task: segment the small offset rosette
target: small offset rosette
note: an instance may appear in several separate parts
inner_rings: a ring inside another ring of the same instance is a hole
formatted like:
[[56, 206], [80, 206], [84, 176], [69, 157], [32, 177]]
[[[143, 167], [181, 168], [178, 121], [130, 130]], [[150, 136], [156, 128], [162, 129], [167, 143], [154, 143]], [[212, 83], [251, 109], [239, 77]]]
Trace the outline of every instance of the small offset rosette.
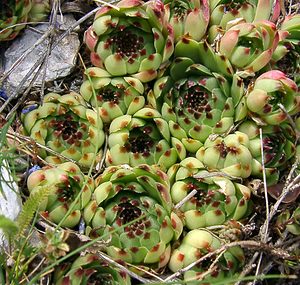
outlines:
[[228, 23], [234, 21], [238, 19], [242, 19], [249, 23], [258, 21], [263, 20], [271, 20], [273, 23], [277, 20], [280, 14], [280, 4], [279, 0], [272, 1], [268, 0], [249, 1], [249, 0], [238, 1], [226, 0], [219, 0], [215, 1], [210, 1], [211, 16], [209, 26], [209, 37], [211, 42], [226, 29]]
[[175, 165], [169, 169], [168, 174], [170, 178], [173, 182], [171, 188], [171, 195], [173, 203], [177, 204], [186, 199], [188, 195], [193, 194], [193, 196], [182, 204], [179, 209], [181, 211], [185, 226], [190, 230], [200, 228], [218, 225], [222, 225], [230, 220], [240, 220], [248, 215], [250, 211], [250, 200], [251, 192], [249, 188], [239, 183], [231, 181], [229, 178], [218, 176], [218, 173], [211, 173], [205, 170], [203, 164], [195, 158], [187, 158], [179, 164]]
[[144, 93], [144, 86], [138, 79], [131, 77], [113, 77], [107, 72], [97, 67], [90, 67], [85, 72], [88, 77], [81, 86], [80, 92], [84, 99], [91, 104], [94, 108], [98, 107], [101, 118], [105, 123], [110, 123], [113, 119], [126, 114], [132, 115], [144, 106], [145, 102]]
[[279, 39], [279, 35], [277, 30], [275, 24], [269, 21], [259, 21], [252, 23], [248, 23], [238, 18], [236, 21], [229, 22], [223, 36], [221, 37], [218, 51], [229, 59], [230, 63], [234, 66], [239, 75], [244, 77], [253, 76], [255, 72], [259, 71], [269, 63], [278, 44]]
[[89, 284], [112, 285], [130, 285], [131, 281], [129, 275], [124, 271], [122, 271], [103, 260], [96, 254], [86, 254], [75, 259], [74, 263], [63, 263], [58, 266], [54, 272], [54, 285], [80, 285]]
[[174, 32], [175, 39], [175, 43], [184, 35], [197, 41], [199, 41], [205, 36], [207, 27], [209, 22], [210, 15], [209, 10], [209, 0], [172, 0], [164, 0], [165, 5], [166, 17], [167, 20], [173, 28]]
[[[295, 132], [291, 126], [287, 123], [283, 123], [279, 125], [270, 125], [259, 127], [254, 121], [245, 121], [239, 126], [238, 130], [248, 135], [249, 139], [249, 149], [253, 157], [252, 164], [252, 171], [251, 175], [254, 177], [263, 178], [263, 170], [262, 161], [264, 162], [266, 177], [269, 186], [277, 183], [281, 172], [288, 168], [289, 165], [295, 157], [296, 149], [296, 137]], [[260, 127], [262, 130], [262, 141], [260, 137]], [[262, 155], [261, 146], [263, 146], [263, 160]]]
[[287, 121], [288, 115], [296, 115], [300, 110], [300, 93], [295, 82], [287, 77], [282, 71], [277, 70], [273, 70], [264, 73], [256, 79], [253, 86], [250, 86], [246, 97], [246, 103], [249, 110], [249, 115], [254, 121], [260, 125], [278, 125], [283, 122]]
[[172, 28], [165, 19], [165, 10], [162, 1], [149, 1], [145, 3], [138, 0], [121, 0], [114, 9], [110, 6], [104, 6], [96, 14], [93, 25], [86, 31], [84, 40], [91, 53], [91, 60], [93, 65], [105, 70], [113, 76], [132, 76], [143, 82], [147, 82], [152, 80], [157, 77], [158, 70], [166, 65], [174, 50], [174, 36]]
[[165, 170], [167, 169], [179, 160], [185, 158], [186, 154], [184, 146], [178, 139], [171, 137], [168, 123], [162, 118], [160, 113], [156, 110], [151, 108], [146, 107], [141, 109], [132, 115], [123, 115], [113, 120], [109, 128], [108, 149], [106, 159], [107, 165], [112, 165], [127, 164], [131, 166], [136, 166], [145, 163], [151, 165], [157, 164], [158, 165]]
[[94, 192], [94, 198], [84, 210], [84, 219], [87, 225], [86, 232], [91, 236], [105, 234], [110, 237], [110, 242], [105, 251], [113, 258], [135, 264], [150, 266], [154, 268], [159, 268], [165, 266], [169, 261], [171, 249], [171, 241], [178, 239], [181, 234], [183, 226], [181, 221], [177, 215], [172, 211], [172, 203], [170, 195], [170, 188], [168, 176], [158, 168], [147, 166], [149, 165], [142, 165], [132, 168], [117, 166], [108, 167], [95, 182], [97, 186]]
[[[202, 256], [208, 253], [216, 250], [221, 247], [224, 242], [219, 238], [209, 231], [204, 229], [195, 229], [188, 232], [181, 242], [178, 248], [175, 249], [172, 253], [170, 261], [168, 266], [172, 272], [176, 272], [182, 269], [196, 261]], [[241, 266], [244, 262], [245, 258], [243, 251], [240, 247], [236, 246], [228, 249], [224, 253], [220, 258], [216, 265], [216, 275], [223, 276], [224, 278], [231, 274], [235, 273]], [[201, 271], [206, 271], [207, 262], [204, 264], [202, 263], [197, 266], [194, 266], [191, 270], [186, 272], [184, 277], [186, 281], [190, 278], [200, 275]], [[209, 280], [211, 279], [209, 275], [205, 277]], [[219, 272], [224, 270], [224, 273]], [[204, 278], [204, 283], [206, 280]]]
[[21, 30], [25, 28], [27, 22], [39, 22], [43, 21], [46, 17], [50, 10], [50, 5], [49, 0], [1, 0], [0, 27], [0, 42], [3, 41], [13, 40], [17, 36]]
[[[27, 186], [30, 193], [34, 193], [40, 189], [46, 187], [50, 189], [49, 194], [45, 201], [42, 202], [39, 209], [44, 217], [54, 223], [70, 228], [76, 227], [79, 223], [82, 216], [81, 212], [87, 205], [91, 199], [94, 188], [94, 181], [90, 178], [86, 177], [80, 170], [78, 166], [70, 162], [66, 162], [54, 167], [47, 167], [37, 170], [30, 174], [27, 180]], [[69, 215], [65, 217], [70, 208], [72, 206], [72, 210]], [[73, 203], [77, 196], [79, 197], [76, 203]], [[61, 222], [64, 217], [66, 218], [62, 223]]]
[[50, 163], [58, 164], [64, 161], [63, 157], [69, 158], [78, 162], [84, 167], [90, 167], [93, 163], [97, 162], [101, 159], [102, 153], [101, 148], [104, 142], [105, 137], [103, 129], [103, 123], [101, 119], [94, 110], [88, 108], [83, 98], [78, 94], [73, 92], [65, 95], [61, 95], [54, 93], [48, 93], [44, 98], [43, 103], [40, 107], [30, 106], [23, 109], [21, 117], [25, 133], [37, 142], [62, 155], [58, 156], [41, 148], [39, 150], [39, 155]]
[[224, 136], [211, 136], [207, 139], [202, 147], [197, 151], [196, 156], [204, 165], [209, 171], [219, 171], [223, 172], [228, 175], [234, 177], [246, 178], [250, 176], [252, 171], [252, 162], [253, 158], [249, 149], [250, 143], [249, 138], [246, 134], [237, 131], [235, 133]]

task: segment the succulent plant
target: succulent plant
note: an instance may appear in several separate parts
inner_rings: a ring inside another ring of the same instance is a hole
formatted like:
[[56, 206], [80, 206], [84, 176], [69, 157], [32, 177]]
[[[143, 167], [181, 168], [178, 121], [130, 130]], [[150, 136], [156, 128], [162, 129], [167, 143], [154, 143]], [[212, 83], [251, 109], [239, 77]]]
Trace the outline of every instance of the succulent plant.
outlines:
[[233, 285], [234, 283], [235, 282], [231, 282], [233, 277], [238, 277], [237, 273], [235, 274], [228, 270], [223, 270], [225, 269], [221, 267], [223, 266], [217, 265], [211, 273], [207, 274], [203, 268], [196, 268], [193, 270], [189, 270], [184, 273], [184, 277], [183, 278], [185, 282], [188, 282], [185, 284], [194, 285], [200, 285], [198, 284], [209, 285], [220, 284]]
[[162, 116], [169, 124], [171, 135], [181, 141], [187, 150], [192, 153], [195, 153], [208, 137], [211, 133], [218, 134], [222, 134], [228, 132], [236, 121], [243, 119], [247, 113], [245, 106], [245, 102], [242, 80], [235, 74], [232, 85], [222, 76], [209, 70], [204, 66], [200, 64], [193, 64], [191, 59], [184, 57], [178, 57], [171, 66], [170, 71], [171, 76], [159, 78], [154, 85], [153, 92], [156, 101], [162, 100], [163, 102], [161, 110]]
[[90, 102], [93, 107], [99, 107], [99, 113], [103, 121], [107, 123], [120, 116], [127, 114], [132, 115], [144, 106], [145, 102], [144, 93], [144, 86], [138, 79], [131, 77], [111, 77], [111, 75], [105, 71], [97, 67], [91, 67], [86, 70], [86, 73], [90, 79], [85, 80], [81, 86], [80, 91], [81, 94], [86, 101]]
[[157, 167], [151, 167], [145, 164], [132, 168], [125, 168], [121, 166], [115, 166], [109, 167], [97, 178], [96, 183], [97, 186], [94, 192], [94, 196], [95, 200], [91, 201], [84, 211], [84, 216], [87, 226], [87, 234], [91, 235], [107, 233], [111, 236], [111, 242], [106, 248], [106, 252], [113, 258], [135, 264], [142, 264], [159, 268], [166, 265], [169, 259], [171, 250], [170, 241], [178, 239], [182, 231], [182, 223], [178, 216], [172, 212], [172, 203], [170, 195], [170, 188], [168, 176]]
[[[42, 21], [48, 13], [50, 9], [50, 5], [49, 0], [1, 0], [0, 21], [0, 41], [6, 41], [14, 39], [18, 35], [21, 30], [25, 28], [25, 24], [29, 21], [34, 22]], [[21, 24], [24, 23], [24, 25]]]
[[276, 226], [279, 231], [280, 232], [284, 232], [282, 231], [286, 230], [292, 234], [295, 235], [300, 235], [300, 207], [297, 207], [294, 211], [286, 210], [281, 213], [280, 214], [277, 219], [276, 224]]
[[[39, 209], [44, 217], [57, 224], [59, 224], [72, 205], [73, 210], [60, 225], [70, 228], [77, 226], [80, 221], [82, 215], [81, 212], [90, 201], [94, 187], [94, 181], [90, 178], [85, 177], [80, 170], [80, 168], [75, 164], [70, 162], [66, 162], [54, 167], [46, 167], [35, 171], [30, 174], [27, 180], [27, 186], [30, 193], [33, 193], [42, 187], [50, 187], [50, 193], [45, 201], [40, 205]], [[78, 195], [81, 195], [75, 204], [73, 202]]]
[[156, 164], [164, 169], [168, 168], [179, 160], [185, 158], [186, 152], [182, 143], [177, 138], [171, 138], [168, 123], [160, 117], [162, 116], [157, 110], [147, 107], [141, 109], [132, 115], [123, 115], [113, 120], [110, 125], [109, 131], [108, 144], [109, 148], [107, 152], [106, 161], [107, 165], [112, 165], [127, 164], [131, 166], [146, 163], [150, 165]]
[[210, 15], [209, 10], [209, 4], [207, 0], [194, 0], [190, 1], [186, 0], [177, 0], [173, 1], [169, 0], [164, 1], [165, 4], [166, 18], [174, 30], [175, 42], [182, 36], [185, 35], [199, 42], [204, 36], [209, 22]]
[[180, 208], [185, 226], [189, 229], [194, 229], [223, 224], [230, 219], [237, 220], [244, 218], [249, 213], [249, 203], [251, 192], [249, 188], [239, 183], [230, 181], [230, 179], [207, 172], [201, 162], [195, 158], [189, 157], [169, 169], [168, 174], [171, 180], [175, 181], [172, 183], [171, 192], [172, 201], [176, 204], [186, 198], [189, 193], [193, 190], [197, 191], [195, 195], [184, 203]]
[[248, 23], [254, 22], [262, 20], [270, 20], [274, 22], [278, 17], [280, 13], [280, 4], [278, 0], [274, 1], [270, 0], [247, 1], [241, 0], [236, 1], [228, 0], [210, 0], [210, 6], [211, 14], [209, 26], [210, 26], [209, 33], [210, 39], [215, 39], [217, 34], [222, 30], [226, 30], [228, 23], [237, 19], [244, 19]]
[[272, 125], [262, 126], [262, 143], [260, 139], [259, 126], [252, 121], [245, 121], [239, 126], [238, 130], [248, 135], [249, 139], [249, 149], [253, 157], [252, 164], [252, 176], [263, 178], [261, 150], [261, 143], [263, 144], [264, 162], [268, 185], [272, 185], [278, 182], [280, 170], [287, 168], [287, 162], [294, 158], [296, 150], [295, 142], [296, 138], [295, 132], [289, 124], [285, 123], [275, 126]]
[[276, 69], [283, 70], [287, 74], [289, 78], [293, 78], [293, 79], [299, 86], [300, 80], [300, 35], [299, 31], [300, 27], [300, 15], [298, 14], [286, 16], [279, 29], [279, 43], [271, 59], [276, 63], [273, 64], [272, 69]]
[[20, 25], [9, 28], [9, 27], [19, 23], [23, 23], [27, 22], [28, 15], [32, 7], [32, 0], [21, 0], [13, 1], [5, 0], [1, 2], [0, 19], [0, 41], [12, 40], [18, 35], [19, 31], [23, 29], [26, 25]]
[[131, 283], [130, 278], [126, 272], [114, 267], [103, 260], [99, 256], [95, 254], [88, 254], [79, 257], [72, 263], [66, 263], [59, 266], [54, 273], [55, 277], [54, 281], [54, 285], [84, 285], [88, 284], [111, 285], [130, 285]]
[[167, 64], [169, 59], [173, 52], [174, 48], [174, 36], [172, 27], [165, 21], [165, 11], [162, 1], [149, 1], [145, 3], [139, 0], [122, 0], [113, 8], [109, 6], [105, 6], [97, 12], [93, 25], [85, 32], [85, 41], [91, 52], [91, 58], [92, 64], [105, 70], [114, 76], [122, 76], [129, 75], [138, 79], [143, 82], [148, 82], [155, 78], [160, 68]]
[[39, 22], [45, 19], [50, 11], [50, 0], [33, 0], [32, 8], [31, 9], [29, 15], [29, 20], [35, 22]]
[[235, 133], [227, 135], [223, 138], [223, 137], [219, 135], [215, 135], [208, 137], [203, 146], [197, 151], [196, 156], [204, 165], [204, 166], [210, 170], [215, 170], [223, 172], [230, 176], [237, 177], [246, 178], [250, 176], [252, 171], [252, 162], [253, 158], [249, 149], [249, 144], [250, 144], [248, 136], [246, 134], [237, 131]]
[[[48, 147], [54, 151], [66, 157], [78, 161], [83, 167], [90, 167], [94, 161], [96, 162], [100, 160], [102, 154], [101, 147], [103, 145], [105, 136], [103, 130], [103, 124], [101, 119], [93, 109], [88, 108], [83, 98], [77, 93], [71, 92], [70, 94], [62, 95], [54, 93], [49, 93], [44, 97], [43, 104], [39, 107], [31, 105], [23, 109], [22, 120], [25, 133], [39, 143]], [[49, 162], [56, 164], [62, 162], [62, 158], [47, 152], [43, 149], [39, 149], [39, 155]]]
[[[268, 124], [273, 125], [277, 125], [287, 120], [287, 114], [294, 115], [300, 111], [300, 95], [296, 83], [290, 79], [282, 72], [278, 70], [273, 70], [264, 73], [255, 80], [254, 85], [249, 87], [248, 93], [246, 96], [246, 103], [250, 112], [249, 115], [258, 123], [262, 125]], [[283, 111], [279, 104], [283, 105], [284, 109]]]
[[219, 52], [228, 58], [230, 62], [235, 68], [240, 76], [244, 77], [253, 76], [255, 72], [259, 71], [269, 63], [272, 57], [274, 51], [278, 45], [279, 37], [275, 24], [269, 21], [257, 21], [253, 23], [248, 23], [241, 19], [229, 23], [226, 30], [220, 40], [219, 45]]
[[[202, 256], [209, 252], [214, 251], [221, 247], [222, 241], [216, 236], [207, 230], [201, 229], [196, 229], [189, 231], [183, 239], [179, 247], [175, 249], [172, 253], [170, 261], [168, 265], [171, 271], [175, 272], [185, 267], [198, 260]], [[241, 266], [245, 259], [244, 254], [241, 248], [236, 246], [231, 248], [227, 250], [219, 261], [221, 267], [223, 262], [223, 266], [230, 272], [236, 271], [239, 266]]]

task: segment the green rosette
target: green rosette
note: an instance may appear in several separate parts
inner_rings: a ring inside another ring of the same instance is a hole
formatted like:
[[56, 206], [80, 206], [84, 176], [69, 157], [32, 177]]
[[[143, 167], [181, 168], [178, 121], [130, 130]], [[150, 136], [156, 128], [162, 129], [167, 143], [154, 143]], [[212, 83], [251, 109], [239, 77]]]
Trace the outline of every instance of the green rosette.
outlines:
[[213, 171], [219, 171], [223, 172], [228, 175], [234, 177], [246, 178], [250, 176], [252, 172], [252, 164], [253, 158], [249, 149], [249, 138], [246, 134], [237, 131], [235, 133], [227, 135], [223, 137], [219, 135], [212, 136], [207, 139], [202, 147], [197, 151], [196, 156], [204, 165], [208, 170]]
[[85, 33], [85, 42], [91, 53], [91, 61], [93, 65], [105, 70], [113, 76], [131, 76], [138, 79], [143, 82], [148, 82], [156, 78], [160, 69], [164, 68], [173, 53], [174, 47], [174, 36], [172, 28], [165, 19], [165, 9], [162, 1], [149, 1], [145, 2], [137, 0], [123, 0], [116, 4], [116, 9], [109, 6], [102, 7], [96, 14], [93, 24]]
[[123, 115], [113, 120], [110, 125], [108, 140], [108, 149], [106, 159], [106, 165], [114, 165], [127, 164], [131, 166], [136, 166], [145, 163], [151, 165], [158, 164], [163, 170], [167, 169], [179, 160], [184, 159], [186, 155], [186, 151], [182, 143], [177, 139], [171, 137], [168, 123], [162, 118], [160, 113], [156, 110], [148, 107], [144, 107], [132, 115]]
[[113, 285], [131, 285], [131, 281], [130, 278], [126, 272], [114, 267], [103, 260], [99, 256], [95, 254], [86, 254], [75, 259], [74, 263], [64, 263], [56, 268], [54, 275], [54, 285], [86, 285], [90, 284]]
[[249, 149], [253, 157], [252, 164], [252, 171], [251, 175], [263, 179], [263, 169], [262, 162], [261, 145], [263, 145], [264, 160], [265, 170], [268, 185], [273, 185], [277, 183], [279, 179], [280, 172], [285, 170], [289, 165], [290, 162], [294, 159], [296, 151], [296, 144], [295, 146], [296, 137], [295, 132], [291, 126], [287, 123], [283, 123], [277, 126], [271, 125], [261, 127], [262, 131], [262, 142], [260, 138], [260, 128], [254, 121], [245, 121], [240, 125], [238, 129], [249, 136]]
[[[77, 165], [70, 162], [66, 162], [54, 167], [47, 167], [37, 170], [30, 174], [27, 180], [27, 186], [30, 193], [33, 193], [37, 191], [41, 188], [50, 188], [48, 198], [40, 204], [39, 209], [44, 217], [56, 224], [59, 224], [68, 211], [71, 205], [73, 210], [66, 218], [61, 225], [65, 227], [72, 228], [78, 225], [82, 216], [82, 211], [87, 205], [91, 199], [94, 188], [94, 183], [93, 179], [87, 177], [82, 173]], [[79, 194], [80, 196], [74, 206], [73, 204], [74, 200]]]
[[[43, 103], [40, 107], [32, 106], [28, 106], [23, 109], [21, 117], [25, 134], [29, 135], [36, 142], [46, 146], [65, 157], [69, 158], [78, 162], [85, 168], [90, 167], [93, 163], [97, 162], [101, 159], [102, 153], [101, 148], [104, 142], [105, 137], [103, 129], [103, 123], [101, 119], [94, 110], [90, 109], [80, 94], [74, 93], [64, 95], [60, 95], [55, 93], [48, 93], [44, 98]], [[39, 149], [39, 155], [47, 161], [47, 162], [57, 164], [61, 163], [64, 159], [42, 149]]]
[[84, 210], [84, 219], [87, 225], [86, 232], [92, 237], [105, 234], [109, 237], [110, 243], [105, 249], [108, 255], [115, 259], [125, 261], [134, 264], [149, 266], [153, 268], [159, 268], [165, 266], [169, 261], [171, 249], [171, 242], [178, 239], [181, 234], [183, 225], [180, 219], [172, 210], [172, 203], [170, 195], [170, 188], [168, 176], [158, 168], [145, 165], [142, 165], [132, 168], [117, 166], [108, 167], [99, 177], [96, 182], [97, 187], [94, 192], [94, 198]]
[[247, 187], [239, 183], [230, 181], [230, 179], [220, 176], [216, 173], [210, 173], [204, 170], [204, 166], [200, 161], [195, 158], [187, 158], [169, 169], [168, 174], [170, 178], [173, 182], [171, 188], [171, 195], [173, 203], [177, 204], [184, 200], [193, 190], [196, 194], [186, 201], [179, 209], [183, 218], [185, 226], [190, 230], [223, 224], [230, 220], [239, 220], [244, 218], [250, 212], [250, 202], [251, 190]]
[[194, 63], [190, 58], [184, 57], [178, 57], [170, 68], [170, 76], [160, 78], [154, 83], [153, 94], [149, 93], [148, 100], [157, 108], [161, 108], [162, 117], [168, 122], [171, 135], [182, 142], [188, 152], [195, 153], [203, 144], [210, 134], [223, 134], [229, 131], [235, 122], [243, 119], [247, 114], [247, 110], [245, 106], [244, 87], [242, 79], [235, 75], [232, 82], [228, 81], [225, 77], [211, 71], [203, 65]]

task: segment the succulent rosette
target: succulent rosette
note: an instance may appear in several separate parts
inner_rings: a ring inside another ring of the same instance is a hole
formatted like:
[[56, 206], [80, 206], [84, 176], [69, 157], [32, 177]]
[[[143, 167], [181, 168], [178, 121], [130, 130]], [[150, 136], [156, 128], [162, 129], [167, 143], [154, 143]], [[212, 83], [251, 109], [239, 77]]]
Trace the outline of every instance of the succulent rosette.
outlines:
[[188, 271], [184, 273], [184, 277], [183, 278], [185, 282], [188, 282], [186, 284], [192, 285], [196, 285], [203, 284], [208, 285], [221, 284], [232, 285], [235, 283], [233, 282], [229, 282], [234, 278], [238, 278], [238, 273], [234, 273], [234, 271], [226, 270], [222, 264], [218, 264], [211, 273], [207, 274], [203, 268], [199, 267], [192, 270], [188, 270]]
[[[49, 0], [1, 0], [0, 21], [0, 41], [6, 41], [14, 39], [25, 26], [27, 22], [37, 22], [41, 21], [45, 19], [50, 10], [50, 5]], [[24, 23], [24, 25], [21, 24]]]
[[166, 65], [174, 49], [174, 36], [172, 27], [165, 20], [165, 12], [163, 3], [160, 1], [149, 1], [145, 3], [138, 0], [122, 0], [113, 8], [109, 6], [105, 6], [97, 12], [93, 25], [85, 32], [85, 42], [91, 53], [91, 58], [92, 64], [105, 70], [114, 76], [122, 76], [129, 75], [138, 79], [143, 82], [148, 82], [155, 78], [159, 69]]
[[19, 23], [23, 23], [27, 22], [28, 15], [32, 7], [32, 0], [19, 0], [13, 1], [5, 0], [1, 2], [0, 21], [0, 41], [12, 40], [18, 35], [19, 31], [23, 29], [26, 25], [20, 25], [9, 28], [12, 26]]
[[236, 20], [228, 23], [226, 30], [220, 40], [218, 50], [220, 53], [228, 58], [230, 62], [235, 68], [240, 75], [244, 77], [253, 76], [255, 72], [259, 71], [269, 63], [272, 57], [274, 51], [278, 45], [279, 37], [275, 24], [269, 21], [263, 20], [252, 23], [248, 23], [241, 19]]
[[232, 85], [222, 76], [209, 70], [204, 66], [200, 64], [190, 64], [193, 62], [189, 58], [183, 57], [179, 57], [171, 67], [170, 72], [171, 76], [159, 78], [156, 82], [153, 89], [154, 96], [158, 101], [163, 99], [163, 103], [161, 109], [162, 117], [168, 122], [171, 134], [171, 136], [181, 141], [185, 147], [189, 152], [194, 153], [200, 148], [210, 134], [222, 134], [228, 132], [235, 122], [242, 119], [246, 116], [247, 112], [244, 101], [243, 81], [235, 74]]
[[281, 213], [280, 214], [277, 219], [276, 224], [276, 226], [279, 232], [284, 232], [286, 229], [289, 233], [299, 236], [300, 234], [300, 207], [298, 207], [293, 211], [287, 209]]
[[[61, 225], [69, 228], [73, 228], [79, 224], [82, 215], [81, 212], [90, 201], [94, 187], [94, 181], [82, 174], [79, 167], [75, 164], [70, 162], [66, 162], [54, 167], [46, 167], [35, 171], [30, 174], [27, 180], [27, 186], [30, 193], [33, 193], [37, 191], [41, 188], [46, 188], [50, 189], [46, 200], [41, 203], [39, 210], [42, 211], [42, 215], [54, 223], [59, 224], [68, 211], [71, 205], [73, 210], [66, 218]], [[75, 204], [73, 202], [78, 195], [81, 195]]]
[[287, 75], [291, 78], [294, 78], [295, 82], [300, 82], [300, 32], [299, 34], [300, 26], [300, 15], [298, 14], [286, 16], [279, 29], [279, 33], [280, 39], [278, 46], [274, 52], [272, 59], [275, 63], [273, 69], [277, 69], [284, 70]]
[[90, 284], [113, 285], [131, 285], [131, 280], [127, 273], [116, 268], [101, 259], [98, 255], [94, 254], [88, 254], [79, 257], [72, 263], [65, 263], [57, 267], [54, 273], [54, 285], [81, 285]]
[[249, 137], [245, 134], [238, 131], [234, 133], [227, 135], [223, 137], [219, 135], [215, 135], [208, 137], [203, 146], [197, 151], [196, 156], [204, 165], [208, 170], [214, 170], [223, 172], [230, 176], [235, 177], [247, 178], [251, 175], [252, 169], [252, 162], [253, 158], [249, 149], [250, 144]]
[[201, 162], [195, 158], [190, 157], [175, 165], [169, 169], [168, 174], [171, 180], [175, 180], [171, 188], [171, 193], [172, 201], [176, 204], [186, 198], [192, 190], [197, 190], [196, 194], [184, 203], [180, 208], [185, 225], [189, 230], [223, 224], [230, 219], [239, 220], [243, 218], [248, 214], [251, 192], [249, 188], [239, 183], [233, 182], [230, 179], [207, 172]]
[[97, 67], [91, 67], [86, 70], [86, 73], [90, 79], [85, 80], [81, 86], [80, 91], [81, 94], [86, 101], [90, 102], [93, 107], [99, 107], [99, 113], [103, 122], [110, 123], [113, 119], [126, 114], [132, 115], [145, 105], [144, 90], [144, 86], [138, 79], [131, 77], [111, 77], [109, 73]]
[[206, 0], [194, 0], [190, 1], [186, 0], [177, 0], [173, 1], [169, 0], [164, 1], [165, 4], [166, 18], [174, 29], [175, 43], [181, 36], [186, 35], [194, 40], [199, 41], [205, 36], [207, 27], [209, 22], [210, 15], [209, 10], [209, 2]]
[[182, 223], [178, 216], [171, 211], [172, 205], [170, 194], [170, 187], [168, 176], [158, 168], [149, 166], [145, 164], [132, 168], [117, 166], [108, 167], [95, 181], [97, 186], [94, 192], [94, 196], [95, 200], [91, 201], [84, 211], [84, 218], [88, 226], [87, 233], [94, 234], [99, 229], [99, 234], [108, 233], [111, 237], [111, 242], [106, 248], [106, 252], [113, 258], [135, 264], [142, 264], [160, 268], [166, 265], [169, 259], [171, 250], [170, 241], [178, 239], [182, 231]]
[[[171, 271], [176, 272], [181, 269], [187, 266], [196, 261], [203, 255], [209, 252], [214, 251], [221, 247], [223, 241], [209, 231], [204, 229], [195, 229], [190, 231], [189, 231], [183, 239], [179, 247], [175, 249], [172, 253], [170, 261], [168, 265]], [[236, 271], [243, 263], [245, 258], [242, 249], [239, 247], [232, 247], [228, 249], [220, 259], [218, 265], [222, 268], [226, 268], [225, 271], [232, 272]], [[190, 277], [187, 275], [195, 275], [192, 271], [184, 277]], [[195, 268], [194, 266], [195, 271], [201, 270], [201, 268]]]
[[249, 1], [240, 0], [236, 1], [228, 0], [210, 0], [210, 6], [211, 14], [209, 26], [210, 26], [209, 32], [209, 36], [211, 40], [215, 39], [217, 34], [222, 30], [226, 29], [228, 23], [237, 19], [244, 19], [248, 23], [254, 22], [262, 20], [271, 20], [274, 22], [278, 17], [280, 13], [280, 4], [278, 0], [274, 1], [267, 0]]
[[263, 126], [262, 129], [262, 143], [260, 139], [259, 126], [252, 121], [246, 121], [241, 124], [238, 129], [249, 136], [249, 149], [253, 157], [252, 164], [252, 176], [254, 176], [262, 178], [263, 172], [262, 165], [261, 142], [263, 146], [264, 157], [263, 157], [265, 168], [268, 184], [276, 184], [279, 178], [280, 171], [286, 168], [289, 161], [294, 158], [296, 152], [296, 148], [295, 144], [296, 138], [295, 132], [289, 124], [285, 123], [275, 126], [271, 125]]
[[156, 110], [148, 107], [144, 107], [132, 115], [123, 115], [113, 120], [110, 125], [108, 140], [108, 149], [106, 159], [106, 165], [112, 165], [127, 164], [131, 166], [136, 166], [145, 163], [151, 165], [157, 164], [163, 169], [167, 169], [179, 160], [183, 159], [186, 155], [186, 151], [181, 141], [171, 136], [168, 124], [165, 120], [161, 118], [161, 114]]
[[37, 22], [43, 21], [47, 16], [50, 11], [50, 0], [33, 0], [33, 4], [29, 14], [29, 17], [30, 21]]
[[[79, 94], [72, 92], [63, 96], [55, 93], [49, 93], [44, 97], [43, 104], [39, 107], [32, 105], [23, 109], [22, 114], [22, 120], [25, 133], [39, 143], [48, 147], [61, 155], [79, 162], [83, 167], [90, 167], [94, 161], [100, 160], [102, 154], [101, 147], [103, 145], [105, 137], [103, 130], [103, 123], [101, 119], [94, 110], [89, 108], [83, 98]], [[57, 164], [62, 162], [62, 158], [47, 152], [43, 149], [39, 149], [39, 155], [49, 162]]]
[[[250, 86], [246, 97], [246, 103], [249, 110], [250, 111], [249, 116], [253, 118], [258, 123], [262, 125], [268, 124], [273, 125], [277, 125], [287, 120], [287, 114], [294, 115], [300, 111], [300, 95], [296, 83], [290, 79], [282, 72], [278, 70], [273, 70], [264, 73], [257, 78], [252, 86]], [[280, 108], [280, 103], [284, 109]]]

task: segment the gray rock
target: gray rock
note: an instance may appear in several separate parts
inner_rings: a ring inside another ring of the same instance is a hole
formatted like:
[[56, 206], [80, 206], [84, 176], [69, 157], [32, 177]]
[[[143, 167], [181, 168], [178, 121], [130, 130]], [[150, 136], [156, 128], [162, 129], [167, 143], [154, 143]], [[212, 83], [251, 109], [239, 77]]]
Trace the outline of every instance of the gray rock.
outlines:
[[[68, 35], [53, 49], [49, 58], [46, 75], [46, 82], [55, 80], [66, 76], [70, 74], [75, 65], [80, 43], [77, 33], [72, 32], [72, 33]], [[33, 46], [41, 37], [48, 27], [48, 24], [36, 25], [33, 29], [27, 28], [22, 35], [16, 38], [6, 51], [4, 55], [4, 72], [6, 72], [24, 52]], [[47, 40], [39, 45], [19, 64], [8, 78], [4, 85], [8, 96], [10, 96], [16, 89], [24, 77], [35, 63], [47, 49]], [[57, 35], [55, 35], [54, 40], [65, 30], [75, 22], [73, 15], [64, 15], [63, 18], [58, 15]], [[40, 86], [42, 81], [43, 72], [41, 71], [34, 84], [34, 86]], [[22, 88], [21, 93], [29, 86], [32, 76], [26, 82]]]
[[[19, 194], [18, 186], [11, 175], [9, 166], [6, 160], [2, 161], [0, 180], [1, 187], [0, 196], [0, 214], [3, 215], [12, 220], [15, 220], [21, 210], [22, 204]], [[6, 245], [6, 241], [1, 230], [0, 231], [0, 247]]]

